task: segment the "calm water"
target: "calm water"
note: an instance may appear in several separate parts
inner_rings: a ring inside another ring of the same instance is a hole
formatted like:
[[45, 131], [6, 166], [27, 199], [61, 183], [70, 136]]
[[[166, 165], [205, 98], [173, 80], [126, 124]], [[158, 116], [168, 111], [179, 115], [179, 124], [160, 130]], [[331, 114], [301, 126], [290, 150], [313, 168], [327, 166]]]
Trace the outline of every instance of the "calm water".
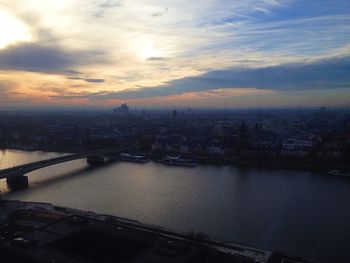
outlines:
[[[10, 199], [17, 199], [29, 201], [42, 201], [64, 206], [135, 219], [145, 223], [166, 227], [180, 231], [195, 231], [204, 232], [216, 239], [237, 242], [263, 248], [286, 252], [332, 263], [350, 262], [350, 256], [346, 256], [350, 247], [350, 182], [349, 178], [334, 178], [323, 174], [295, 171], [273, 170], [243, 169], [232, 166], [200, 166], [193, 168], [169, 167], [156, 163], [138, 164], [122, 162], [111, 163], [99, 168], [89, 168], [84, 159], [45, 168], [28, 174], [30, 182], [30, 188], [14, 192], [8, 190], [5, 180], [0, 180], [0, 188], [4, 196]], [[55, 153], [32, 152], [7, 150], [0, 152], [0, 168], [41, 159], [45, 159], [60, 155]], [[333, 255], [337, 259], [330, 259]]]

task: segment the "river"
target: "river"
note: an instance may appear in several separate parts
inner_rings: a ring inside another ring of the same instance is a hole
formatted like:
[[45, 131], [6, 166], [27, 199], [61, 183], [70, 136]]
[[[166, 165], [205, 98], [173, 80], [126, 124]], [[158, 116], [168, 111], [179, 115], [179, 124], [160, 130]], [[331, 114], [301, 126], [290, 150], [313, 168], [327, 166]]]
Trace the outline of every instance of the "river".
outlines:
[[[183, 232], [193, 231], [205, 233], [215, 239], [240, 243], [275, 251], [281, 251], [329, 263], [350, 262], [350, 178], [332, 177], [321, 173], [285, 170], [275, 170], [205, 165], [192, 168], [184, 167], [171, 167], [153, 162], [142, 164], [123, 162], [113, 162], [97, 168], [92, 168], [87, 165], [86, 160], [78, 160], [41, 169], [28, 174], [29, 180], [29, 188], [13, 192], [7, 188], [6, 180], [0, 180], [0, 189], [4, 198], [28, 201], [48, 202], [52, 204], [134, 219], [144, 223], [160, 226]], [[2, 150], [0, 154], [0, 169], [20, 164], [62, 155], [58, 153], [35, 152], [15, 150]]]

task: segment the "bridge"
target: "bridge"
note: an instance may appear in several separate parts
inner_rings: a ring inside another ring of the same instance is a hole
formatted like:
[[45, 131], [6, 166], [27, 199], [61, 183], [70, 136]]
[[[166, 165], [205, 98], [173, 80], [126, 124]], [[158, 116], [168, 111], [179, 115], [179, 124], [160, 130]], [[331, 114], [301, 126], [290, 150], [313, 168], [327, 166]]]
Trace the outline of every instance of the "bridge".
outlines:
[[135, 149], [135, 147], [131, 148], [132, 147], [126, 147], [122, 148], [112, 148], [100, 150], [83, 152], [81, 153], [77, 153], [49, 159], [38, 161], [0, 170], [0, 179], [7, 179], [7, 183], [12, 187], [19, 187], [28, 185], [28, 178], [24, 175], [30, 172], [46, 167], [58, 164], [75, 160], [87, 158], [88, 164], [93, 164], [99, 161], [104, 156], [125, 151], [132, 149]]

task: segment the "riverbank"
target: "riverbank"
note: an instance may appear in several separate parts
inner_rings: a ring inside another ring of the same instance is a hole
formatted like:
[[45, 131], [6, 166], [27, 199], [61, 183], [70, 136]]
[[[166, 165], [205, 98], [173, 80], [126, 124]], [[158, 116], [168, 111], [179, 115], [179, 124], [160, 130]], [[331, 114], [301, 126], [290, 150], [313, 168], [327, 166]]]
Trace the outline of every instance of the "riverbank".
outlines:
[[[350, 169], [350, 165], [339, 162], [333, 162], [316, 160], [312, 161], [299, 159], [267, 158], [256, 157], [218, 156], [207, 156], [187, 155], [183, 157], [195, 160], [201, 165], [230, 165], [247, 168], [270, 169], [283, 169], [303, 171], [310, 171], [327, 172], [336, 169], [343, 169], [345, 170]], [[35, 151], [49, 152], [66, 153], [77, 153], [92, 150], [87, 148], [79, 147], [71, 147], [52, 145], [29, 146], [25, 145], [12, 144], [0, 147], [3, 150], [10, 149], [14, 150]], [[140, 153], [153, 161], [157, 161], [166, 155], [172, 155], [170, 154], [150, 154], [146, 152]]]
[[[234, 157], [205, 157], [188, 155], [183, 157], [185, 158], [192, 159], [202, 165], [231, 165], [235, 166], [248, 168], [269, 169], [283, 169], [303, 171], [310, 171], [327, 172], [331, 170], [338, 169], [349, 169], [350, 167], [345, 165], [342, 165], [338, 163], [316, 162], [311, 162], [300, 160], [276, 159], [271, 159], [241, 157], [242, 158]], [[153, 161], [157, 161], [165, 155], [157, 154], [152, 154], [148, 157]]]
[[[234, 240], [240, 243], [301, 255], [307, 258], [318, 259], [322, 262], [348, 262], [339, 260], [326, 260], [333, 257], [343, 258], [342, 252], [346, 255], [346, 245], [350, 242], [349, 237], [339, 234], [344, 232], [350, 219], [349, 207], [350, 193], [350, 181], [345, 178], [329, 176], [325, 173], [274, 169], [260, 169], [239, 167], [231, 165], [199, 165], [195, 167], [170, 167], [159, 163], [149, 162], [144, 164], [125, 162], [110, 162], [97, 168], [89, 167], [84, 159], [50, 167], [28, 174], [30, 188], [19, 191], [11, 191], [4, 180], [0, 186], [5, 198], [12, 200], [18, 200], [53, 203], [57, 205], [129, 218], [149, 224], [175, 229], [186, 233], [192, 231], [207, 233], [211, 238], [228, 241]], [[62, 156], [55, 153], [16, 151], [1, 152], [3, 163], [15, 160], [20, 163]], [[294, 243], [290, 244], [290, 239], [286, 237], [286, 229], [293, 234]], [[334, 215], [342, 213], [342, 220], [337, 220]], [[326, 244], [322, 240], [330, 240]]]
[[[285, 260], [303, 262], [311, 262], [300, 258], [234, 243], [227, 243], [209, 239], [205, 234], [193, 232], [187, 233], [181, 233], [155, 226], [143, 224], [137, 221], [110, 215], [100, 214], [62, 207], [52, 205], [48, 203], [40, 203], [16, 201], [0, 201], [0, 207], [5, 211], [0, 223], [6, 231], [5, 241], [7, 246], [0, 246], [2, 257], [6, 262], [41, 262], [49, 258], [53, 261], [68, 262], [74, 260], [74, 262], [85, 262], [87, 258], [93, 262], [106, 261], [111, 262], [122, 258], [132, 262], [149, 261], [150, 257], [154, 263], [167, 262], [171, 256], [172, 262], [180, 262], [185, 258], [193, 262], [203, 258], [210, 259], [210, 262], [233, 261], [271, 263], [278, 263]], [[84, 252], [91, 247], [91, 243], [98, 248], [88, 253]], [[110, 244], [120, 244], [116, 246]], [[84, 250], [79, 249], [81, 246]]]

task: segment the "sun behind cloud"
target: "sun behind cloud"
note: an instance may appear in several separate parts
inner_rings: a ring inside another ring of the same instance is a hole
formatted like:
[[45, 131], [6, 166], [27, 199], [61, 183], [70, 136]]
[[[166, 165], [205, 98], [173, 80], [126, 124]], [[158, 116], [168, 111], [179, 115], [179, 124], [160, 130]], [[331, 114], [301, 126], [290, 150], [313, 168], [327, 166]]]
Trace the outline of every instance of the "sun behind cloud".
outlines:
[[161, 57], [161, 51], [151, 46], [145, 46], [141, 48], [139, 52], [141, 58], [144, 59], [157, 58]]
[[27, 42], [32, 40], [32, 36], [28, 27], [22, 22], [14, 16], [9, 13], [0, 10], [0, 49], [4, 48], [10, 44], [14, 44], [18, 42]]
[[144, 60], [154, 58], [159, 58], [163, 56], [162, 51], [155, 45], [153, 40], [149, 37], [142, 37], [138, 43], [137, 44], [136, 49], [138, 50], [138, 54], [141, 59]]
[[[336, 94], [335, 104], [344, 106], [344, 89], [349, 89], [350, 39], [349, 17], [350, 0], [339, 0], [331, 9], [327, 1], [311, 0], [281, 0], [191, 1], [179, 0], [173, 1], [155, 0], [151, 1], [137, 0], [124, 1], [116, 0], [0, 0], [0, 107], [11, 106], [16, 100], [20, 106], [25, 104], [25, 96], [30, 96], [33, 105], [64, 105], [80, 103], [86, 105], [126, 102], [132, 106], [152, 104], [152, 98], [165, 106], [178, 105], [177, 100], [204, 107], [208, 106], [204, 99], [212, 101], [211, 107], [249, 105], [256, 103], [256, 97], [276, 97], [270, 102], [276, 106], [281, 101], [299, 106], [301, 101], [307, 106], [317, 99], [320, 105]], [[316, 92], [322, 96], [310, 96], [309, 103], [292, 94], [303, 89]], [[237, 95], [225, 89], [249, 88], [251, 92]], [[269, 90], [275, 92], [262, 94], [259, 90]]]

